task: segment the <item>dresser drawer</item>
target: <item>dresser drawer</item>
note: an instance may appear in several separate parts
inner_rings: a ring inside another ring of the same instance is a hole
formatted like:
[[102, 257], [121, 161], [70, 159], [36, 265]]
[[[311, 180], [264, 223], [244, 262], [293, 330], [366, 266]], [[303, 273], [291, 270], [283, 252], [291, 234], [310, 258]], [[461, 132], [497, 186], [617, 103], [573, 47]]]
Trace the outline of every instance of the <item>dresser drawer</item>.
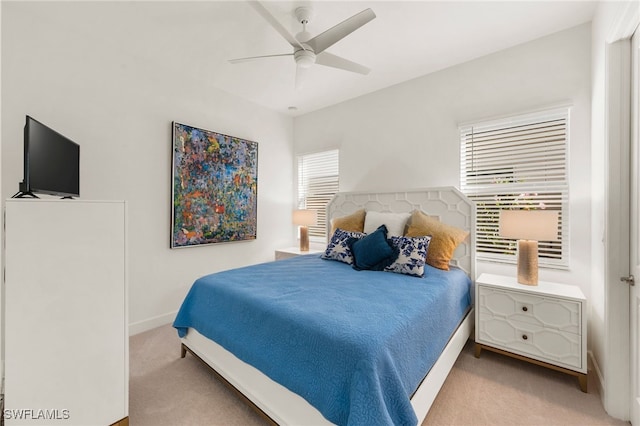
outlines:
[[582, 355], [582, 337], [577, 334], [544, 327], [534, 324], [481, 314], [479, 324], [478, 342], [506, 350], [546, 362], [572, 369], [582, 369], [583, 362]]
[[503, 319], [510, 323], [517, 322], [525, 324], [538, 326], [543, 328], [580, 335], [582, 330], [581, 303], [574, 301], [523, 293], [515, 291], [507, 291], [485, 286], [478, 286], [478, 301], [480, 321], [486, 316], [496, 319]]

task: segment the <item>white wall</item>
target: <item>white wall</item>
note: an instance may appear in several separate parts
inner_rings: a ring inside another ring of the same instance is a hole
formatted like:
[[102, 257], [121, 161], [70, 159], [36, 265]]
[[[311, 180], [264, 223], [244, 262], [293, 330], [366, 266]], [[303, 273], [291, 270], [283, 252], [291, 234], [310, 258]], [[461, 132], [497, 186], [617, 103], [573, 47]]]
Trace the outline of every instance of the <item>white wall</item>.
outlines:
[[[571, 104], [570, 145], [570, 269], [566, 271], [544, 269], [540, 271], [540, 280], [554, 280], [579, 285], [588, 298], [590, 293], [591, 236], [590, 169], [591, 158], [590, 131], [590, 23], [580, 26], [425, 76], [393, 87], [296, 118], [294, 124], [295, 152], [300, 153], [338, 146], [340, 150], [340, 185], [342, 191], [377, 189], [397, 189], [449, 185], [459, 186], [459, 143], [458, 124], [471, 121], [523, 112], [559, 104]], [[515, 266], [479, 262], [478, 273], [491, 272], [515, 275]]]
[[[290, 245], [295, 237], [291, 221], [292, 197], [292, 119], [267, 110], [221, 91], [184, 79], [171, 61], [189, 61], [168, 50], [165, 64], [150, 63], [126, 45], [112, 43], [115, 33], [129, 32], [133, 40], [139, 30], [134, 27], [91, 25], [100, 21], [117, 22], [134, 8], [138, 11], [153, 5], [137, 2], [84, 3], [80, 2], [2, 2], [2, 200], [14, 194], [22, 177], [22, 131], [26, 114], [33, 116], [81, 145], [81, 199], [125, 199], [128, 203], [128, 245], [129, 253], [130, 323], [134, 332], [171, 321], [193, 279], [210, 272], [273, 259], [275, 247]], [[255, 241], [230, 243], [170, 250], [171, 160], [171, 124], [172, 120], [259, 142], [258, 191], [258, 235]]]
[[596, 383], [604, 381], [605, 368], [600, 369], [598, 364], [606, 365], [605, 336], [605, 247], [604, 243], [606, 195], [606, 164], [607, 152], [605, 140], [605, 57], [606, 37], [616, 10], [619, 4], [612, 2], [604, 2], [599, 4], [592, 25], [592, 162], [591, 166], [592, 174], [592, 216], [591, 231], [593, 236], [591, 249], [593, 262], [591, 267], [592, 277], [591, 283], [592, 289], [591, 311], [588, 325], [589, 329], [590, 349], [596, 361], [596, 374], [599, 379]]

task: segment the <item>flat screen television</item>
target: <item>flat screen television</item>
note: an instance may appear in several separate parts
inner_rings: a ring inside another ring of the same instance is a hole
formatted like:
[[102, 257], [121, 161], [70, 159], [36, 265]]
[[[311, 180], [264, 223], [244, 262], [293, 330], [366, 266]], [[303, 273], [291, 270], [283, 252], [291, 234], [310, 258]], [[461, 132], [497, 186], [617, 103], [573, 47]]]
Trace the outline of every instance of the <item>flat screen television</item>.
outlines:
[[37, 198], [36, 193], [42, 193], [66, 198], [79, 197], [80, 146], [59, 133], [27, 115], [24, 130], [24, 179], [19, 186], [19, 192], [13, 197], [23, 197], [28, 196]]

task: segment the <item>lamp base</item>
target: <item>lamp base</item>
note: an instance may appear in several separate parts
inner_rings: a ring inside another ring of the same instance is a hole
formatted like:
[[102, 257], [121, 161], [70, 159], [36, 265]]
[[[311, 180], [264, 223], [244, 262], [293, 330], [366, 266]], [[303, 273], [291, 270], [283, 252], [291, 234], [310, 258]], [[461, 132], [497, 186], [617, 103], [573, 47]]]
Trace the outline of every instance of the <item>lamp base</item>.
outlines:
[[305, 252], [305, 251], [309, 251], [309, 244], [308, 227], [306, 226], [300, 226], [300, 251]]
[[518, 247], [517, 279], [518, 283], [522, 284], [535, 286], [538, 285], [538, 242], [534, 240], [518, 240]]

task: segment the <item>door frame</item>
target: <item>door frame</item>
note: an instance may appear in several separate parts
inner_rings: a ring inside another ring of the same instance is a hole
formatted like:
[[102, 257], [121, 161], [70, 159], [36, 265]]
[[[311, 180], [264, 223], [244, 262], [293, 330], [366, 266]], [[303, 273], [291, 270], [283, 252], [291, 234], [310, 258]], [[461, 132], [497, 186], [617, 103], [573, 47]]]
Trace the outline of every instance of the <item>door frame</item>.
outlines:
[[[630, 271], [632, 275], [640, 277], [640, 259], [639, 255], [640, 237], [638, 230], [638, 218], [640, 214], [639, 194], [640, 186], [640, 168], [639, 155], [640, 141], [638, 132], [640, 124], [639, 100], [640, 92], [640, 27], [637, 27], [630, 41], [631, 50], [630, 55], [631, 72], [630, 111], [630, 226]], [[630, 300], [629, 306], [630, 314], [629, 325], [630, 329], [629, 340], [630, 344], [629, 357], [630, 361], [629, 402], [629, 417], [632, 424], [640, 425], [640, 378], [639, 374], [640, 356], [638, 343], [640, 331], [637, 323], [640, 313], [638, 302], [640, 288], [636, 286], [629, 286]]]
[[605, 135], [607, 147], [606, 175], [605, 250], [605, 303], [604, 316], [605, 343], [604, 378], [602, 399], [605, 410], [613, 417], [628, 420], [630, 415], [630, 352], [629, 335], [630, 331], [629, 298], [629, 289], [627, 285], [620, 282], [620, 277], [629, 275], [629, 178], [630, 118], [631, 62], [630, 38], [639, 22], [637, 2], [627, 2], [620, 12], [609, 33], [606, 55]]
[[602, 396], [604, 408], [612, 417], [629, 420], [629, 379], [630, 375], [629, 312], [629, 286], [620, 282], [620, 277], [629, 275], [630, 266], [629, 241], [629, 181], [630, 177], [629, 162], [630, 130], [630, 40], [621, 40], [606, 46], [606, 108], [605, 112], [607, 169], [605, 223], [606, 228], [605, 249], [605, 362], [601, 367], [604, 371], [604, 391]]

